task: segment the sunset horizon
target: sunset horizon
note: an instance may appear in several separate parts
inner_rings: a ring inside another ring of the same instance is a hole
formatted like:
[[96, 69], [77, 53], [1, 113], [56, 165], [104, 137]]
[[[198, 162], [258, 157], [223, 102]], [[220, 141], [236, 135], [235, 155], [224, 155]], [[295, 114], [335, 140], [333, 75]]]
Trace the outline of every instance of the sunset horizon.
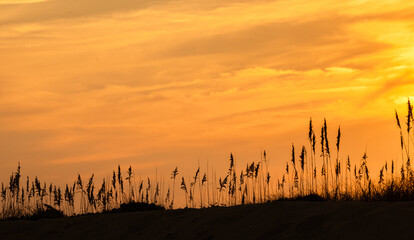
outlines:
[[343, 139], [339, 157], [342, 161], [349, 156], [353, 164], [359, 163], [365, 152], [368, 156], [368, 163], [376, 175], [384, 163], [394, 161], [401, 164], [400, 133], [395, 123], [395, 109], [405, 118], [408, 100], [414, 96], [413, 71], [414, 50], [412, 43], [414, 32], [412, 23], [414, 4], [407, 1], [297, 1], [185, 1], [149, 1], [6, 0], [0, 1], [0, 135], [1, 181], [7, 182], [10, 174], [20, 162], [23, 175], [62, 185], [74, 181], [78, 174], [87, 179], [93, 172], [98, 181], [109, 177], [119, 164], [124, 171], [131, 165], [139, 178], [156, 177], [167, 180], [176, 166], [182, 175], [190, 177], [198, 166], [204, 171], [214, 169], [219, 174], [226, 171], [229, 155], [233, 154], [239, 170], [252, 161], [259, 161], [265, 149], [270, 158], [269, 167], [275, 174], [272, 184], [281, 177], [290, 158], [292, 143], [300, 150], [303, 144], [308, 149], [307, 130], [311, 117], [317, 132], [327, 118], [328, 136], [333, 146], [338, 126], [342, 129]]
[[414, 2], [401, 0], [256, 0], [184, 0], [0, 0], [0, 239], [330, 239], [413, 239], [414, 190]]

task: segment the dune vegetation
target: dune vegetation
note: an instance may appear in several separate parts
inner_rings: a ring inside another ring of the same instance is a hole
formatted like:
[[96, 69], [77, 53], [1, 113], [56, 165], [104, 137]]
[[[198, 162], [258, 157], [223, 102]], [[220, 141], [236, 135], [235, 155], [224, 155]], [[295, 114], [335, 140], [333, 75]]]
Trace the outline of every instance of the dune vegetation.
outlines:
[[260, 203], [271, 201], [288, 199], [293, 200], [301, 200], [366, 201], [397, 201], [414, 199], [414, 174], [411, 167], [410, 146], [414, 145], [413, 127], [414, 123], [413, 107], [408, 100], [407, 107], [407, 114], [402, 121], [395, 111], [396, 124], [400, 133], [401, 151], [401, 164], [397, 165], [395, 161], [386, 162], [378, 173], [372, 173], [367, 166], [368, 157], [366, 152], [355, 162], [341, 152], [341, 128], [335, 129], [336, 137], [333, 147], [328, 137], [328, 127], [326, 119], [320, 128], [316, 128], [310, 118], [307, 137], [309, 144], [298, 148], [292, 143], [291, 158], [286, 164], [282, 176], [275, 176], [269, 172], [269, 162], [267, 152], [263, 151], [260, 161], [252, 162], [243, 167], [236, 166], [236, 160], [231, 153], [228, 162], [229, 166], [226, 174], [222, 176], [197, 168], [190, 177], [180, 172], [178, 167], [172, 170], [168, 180], [153, 179], [140, 177], [138, 181], [131, 166], [124, 172], [120, 166], [112, 172], [111, 177], [96, 183], [93, 173], [87, 180], [79, 175], [74, 181], [63, 186], [57, 186], [52, 183], [43, 182], [37, 177], [23, 179], [19, 162], [16, 171], [11, 174], [9, 183], [1, 183], [0, 219], [10, 219], [71, 216], [83, 214], [124, 210], [175, 209], [176, 194], [182, 194], [185, 200], [185, 206], [189, 208], [202, 208], [216, 206], [229, 206]]

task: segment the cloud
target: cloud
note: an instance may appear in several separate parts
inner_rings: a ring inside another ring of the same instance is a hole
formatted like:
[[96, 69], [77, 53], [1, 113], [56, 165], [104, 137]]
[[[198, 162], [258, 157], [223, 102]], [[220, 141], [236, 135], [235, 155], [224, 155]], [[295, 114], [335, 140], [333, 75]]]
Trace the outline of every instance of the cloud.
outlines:
[[395, 95], [395, 90], [399, 89], [403, 89], [410, 85], [413, 86], [414, 84], [412, 81], [414, 75], [411, 69], [398, 73], [394, 73], [390, 76], [388, 77], [384, 77], [382, 82], [378, 84], [378, 86], [372, 93], [368, 95], [365, 99], [367, 103], [374, 101], [390, 93], [394, 93]]
[[206, 121], [209, 123], [217, 123], [217, 122], [221, 123], [225, 122], [229, 123], [233, 123], [237, 122], [237, 118], [243, 117], [247, 117], [247, 121], [252, 117], [256, 117], [260, 115], [265, 115], [265, 119], [266, 118], [272, 115], [276, 117], [287, 118], [292, 118], [296, 117], [291, 113], [294, 112], [306, 110], [311, 110], [315, 111], [317, 107], [318, 108], [323, 108], [323, 104], [328, 104], [326, 103], [332, 102], [333, 99], [326, 99], [324, 100], [318, 100], [301, 102], [290, 104], [283, 105], [275, 107], [267, 108], [262, 108], [246, 111], [229, 114], [211, 118]]
[[[297, 73], [297, 71], [291, 70], [279, 70], [267, 68], [259, 67], [254, 67], [252, 68], [248, 68], [237, 71], [234, 75], [234, 77], [244, 77], [242, 78], [249, 77], [266, 77], [277, 76], [295, 74]], [[222, 75], [225, 76], [227, 75]]]
[[[184, 10], [190, 9], [193, 11], [211, 11], [217, 8], [224, 7], [233, 4], [240, 4], [250, 1], [242, 0], [234, 0], [220, 1], [207, 4], [200, 3], [199, 1], [189, 1], [184, 5], [181, 6], [175, 2], [170, 0], [153, 0], [149, 1], [143, 0], [90, 0], [86, 1], [78, 0], [2, 0], [0, 3], [0, 25], [9, 24], [35, 23], [40, 22], [62, 20], [69, 20], [79, 18], [89, 18], [99, 16], [104, 17], [119, 13], [130, 13], [156, 7]], [[256, 1], [259, 3], [264, 1]]]
[[4, 4], [8, 4], [12, 5], [17, 4], [23, 4], [34, 3], [50, 1], [51, 0], [0, 0], [0, 5]]
[[251, 64], [253, 59], [256, 65], [266, 64], [270, 63], [280, 69], [306, 70], [337, 65], [348, 66], [352, 68], [363, 68], [367, 67], [364, 62], [355, 61], [356, 57], [360, 58], [382, 52], [391, 47], [389, 45], [365, 39], [355, 39], [348, 30], [348, 26], [354, 22], [352, 18], [335, 15], [300, 21], [294, 19], [250, 26], [234, 31], [226, 31], [203, 37], [194, 37], [176, 44], [156, 57], [167, 58], [217, 58], [223, 64], [230, 64], [235, 61], [246, 65]]
[[14, 4], [0, 5], [0, 13], [2, 13], [0, 19], [0, 25], [7, 24], [13, 24], [29, 22], [33, 22], [52, 21], [62, 19], [70, 19], [82, 17], [90, 17], [96, 15], [106, 14], [127, 11], [131, 11], [143, 9], [149, 6], [168, 2], [165, 0], [146, 1], [142, 0], [133, 1], [129, 0], [117, 0], [115, 5], [113, 0], [92, 0], [88, 1], [76, 0], [49, 0], [51, 1], [26, 2], [26, 4]]

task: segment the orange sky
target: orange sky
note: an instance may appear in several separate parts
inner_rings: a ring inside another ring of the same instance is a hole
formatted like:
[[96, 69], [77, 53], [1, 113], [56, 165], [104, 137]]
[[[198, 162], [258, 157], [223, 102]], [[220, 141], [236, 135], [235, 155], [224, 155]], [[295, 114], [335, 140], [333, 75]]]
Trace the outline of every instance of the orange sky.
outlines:
[[187, 173], [192, 173], [199, 162], [225, 170], [229, 153], [233, 152], [240, 164], [258, 160], [261, 149], [266, 149], [271, 157], [272, 168], [278, 169], [288, 159], [291, 143], [306, 144], [308, 120], [312, 116], [318, 128], [327, 117], [334, 145], [334, 132], [339, 124], [343, 131], [343, 158], [349, 153], [354, 161], [358, 161], [364, 150], [368, 150], [369, 162], [378, 164], [400, 156], [398, 133], [394, 121], [394, 108], [399, 109], [402, 115], [407, 96], [414, 95], [413, 69], [414, 57], [414, 1], [319, 1], [244, 1], [228, 0], [212, 1], [190, 0], [186, 1], [108, 0], [0, 0], [0, 138], [1, 180], [7, 181], [9, 173], [15, 169], [19, 160], [23, 166], [23, 175], [39, 175], [42, 179], [60, 182], [74, 179], [77, 173], [106, 175], [119, 164], [126, 167], [132, 164], [139, 174], [154, 174], [156, 165], [159, 172], [169, 172], [177, 165]]

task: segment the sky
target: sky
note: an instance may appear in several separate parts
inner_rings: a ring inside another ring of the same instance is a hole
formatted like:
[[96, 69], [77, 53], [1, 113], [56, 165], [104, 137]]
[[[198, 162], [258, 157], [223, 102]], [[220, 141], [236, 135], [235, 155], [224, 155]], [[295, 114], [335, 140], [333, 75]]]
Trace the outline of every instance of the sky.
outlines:
[[399, 159], [399, 133], [393, 116], [396, 108], [403, 117], [407, 100], [414, 92], [413, 70], [414, 66], [414, 1], [374, 1], [290, 0], [268, 1], [226, 0], [214, 1], [188, 0], [184, 1], [154, 0], [0, 0], [0, 180], [7, 181], [10, 173], [16, 169], [18, 161], [22, 164], [23, 175], [38, 176], [44, 180], [60, 183], [74, 180], [78, 173], [87, 176], [94, 172], [98, 177], [107, 176], [119, 163], [124, 169], [131, 165], [139, 175], [167, 175], [177, 165], [181, 174], [192, 174], [199, 165], [226, 172], [230, 151], [235, 155], [236, 163], [243, 167], [247, 162], [258, 161], [262, 150], [266, 150], [271, 159], [271, 169], [278, 171], [289, 158], [291, 145], [307, 144], [307, 129], [310, 116], [318, 130], [326, 117], [332, 144], [339, 125], [343, 136], [340, 159], [349, 155], [355, 164], [367, 150], [369, 164], [377, 168], [386, 161]]

